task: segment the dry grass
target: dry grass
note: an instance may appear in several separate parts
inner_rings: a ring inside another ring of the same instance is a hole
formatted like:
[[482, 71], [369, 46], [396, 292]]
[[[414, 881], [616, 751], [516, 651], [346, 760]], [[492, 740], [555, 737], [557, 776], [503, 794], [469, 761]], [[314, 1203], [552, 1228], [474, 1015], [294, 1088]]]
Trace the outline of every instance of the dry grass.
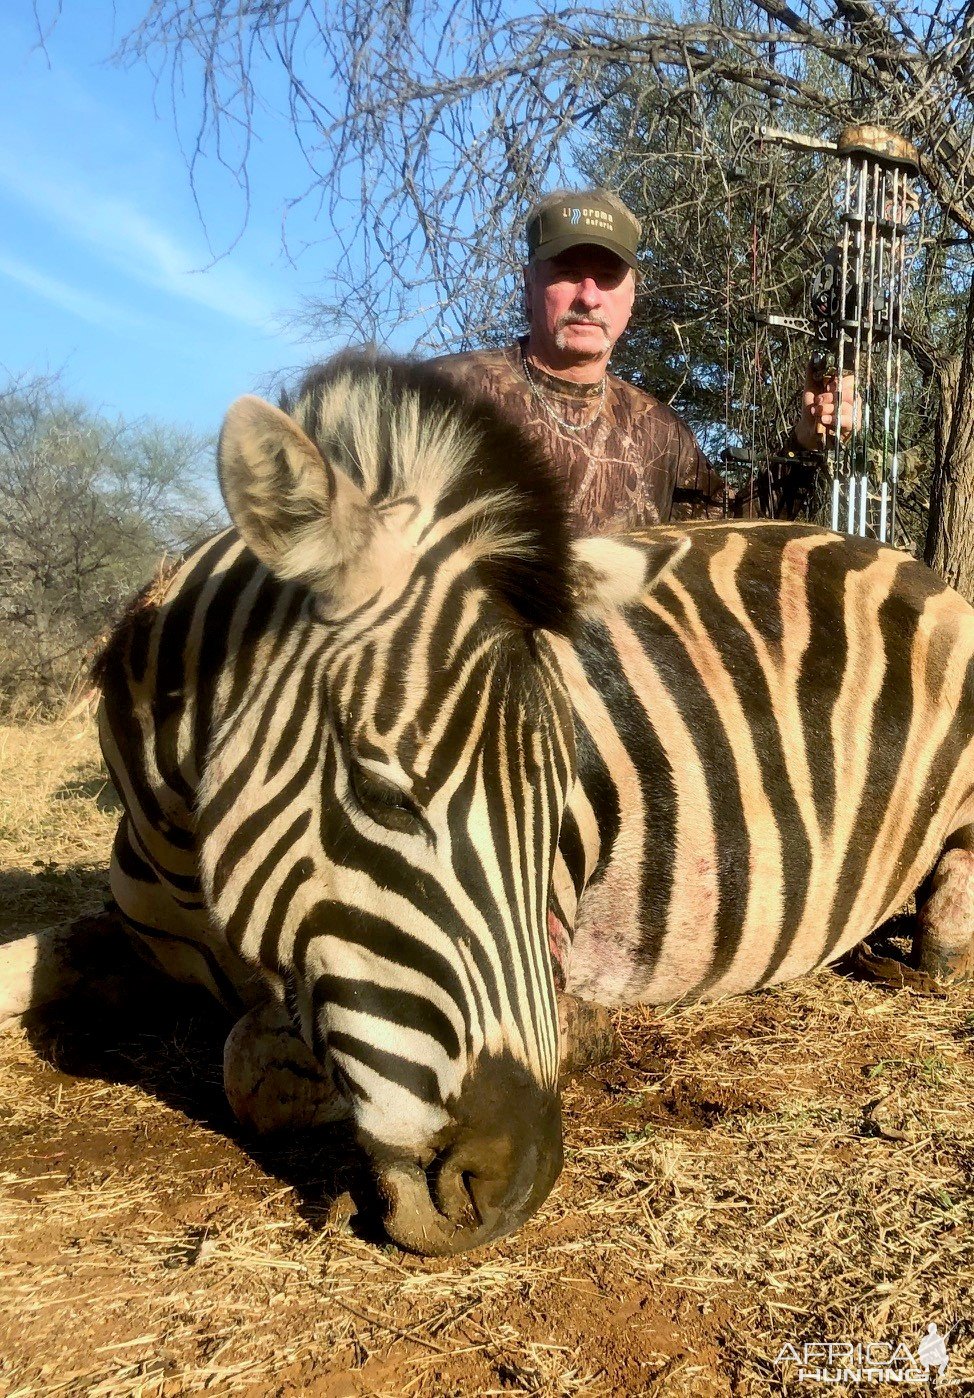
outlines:
[[0, 725], [0, 869], [3, 881], [0, 891], [0, 936], [28, 930], [100, 905], [107, 887], [105, 873], [119, 808], [100, 756], [94, 726], [88, 708], [81, 707], [71, 718], [59, 723], [20, 726]]
[[[135, 1022], [63, 1021], [0, 1039], [0, 1394], [169, 1395], [200, 1392], [295, 1395], [642, 1394], [782, 1394], [799, 1388], [794, 1366], [773, 1364], [782, 1344], [809, 1340], [917, 1342], [927, 1322], [974, 1319], [974, 1119], [971, 1112], [974, 992], [929, 999], [824, 974], [773, 992], [714, 1006], [622, 1015], [623, 1056], [566, 1092], [566, 1169], [550, 1201], [519, 1234], [470, 1259], [418, 1260], [357, 1232], [342, 1205], [358, 1166], [342, 1138], [257, 1148], [240, 1140], [219, 1093], [219, 1046], [226, 1026], [206, 1007], [140, 1007]], [[4, 928], [34, 926], [97, 901], [113, 824], [89, 727], [81, 722], [0, 733], [0, 855]], [[974, 1334], [962, 1322], [951, 1337], [949, 1376], [974, 1393]], [[835, 1394], [902, 1392], [902, 1385], [844, 1385]]]

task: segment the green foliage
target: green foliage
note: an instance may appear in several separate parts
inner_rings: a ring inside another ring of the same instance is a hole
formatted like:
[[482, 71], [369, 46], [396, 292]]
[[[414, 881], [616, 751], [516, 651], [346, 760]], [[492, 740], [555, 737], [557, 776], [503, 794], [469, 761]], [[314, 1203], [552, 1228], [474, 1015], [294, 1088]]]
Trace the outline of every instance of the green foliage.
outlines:
[[178, 553], [213, 526], [216, 512], [197, 482], [206, 441], [192, 432], [153, 422], [110, 422], [83, 405], [67, 401], [56, 379], [37, 377], [9, 383], [0, 397], [0, 713], [51, 712], [86, 672], [92, 652], [131, 594], [151, 576], [160, 553]]

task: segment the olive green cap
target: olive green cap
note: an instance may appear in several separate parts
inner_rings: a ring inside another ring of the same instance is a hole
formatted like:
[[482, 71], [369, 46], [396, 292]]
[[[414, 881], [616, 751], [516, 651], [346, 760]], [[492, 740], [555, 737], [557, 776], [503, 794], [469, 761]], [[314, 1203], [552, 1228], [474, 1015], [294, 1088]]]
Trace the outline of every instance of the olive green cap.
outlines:
[[634, 270], [638, 267], [636, 251], [641, 233], [640, 224], [633, 215], [595, 194], [566, 194], [552, 202], [545, 202], [538, 211], [529, 218], [526, 231], [530, 261], [542, 261], [555, 257], [573, 246], [593, 245], [609, 249]]

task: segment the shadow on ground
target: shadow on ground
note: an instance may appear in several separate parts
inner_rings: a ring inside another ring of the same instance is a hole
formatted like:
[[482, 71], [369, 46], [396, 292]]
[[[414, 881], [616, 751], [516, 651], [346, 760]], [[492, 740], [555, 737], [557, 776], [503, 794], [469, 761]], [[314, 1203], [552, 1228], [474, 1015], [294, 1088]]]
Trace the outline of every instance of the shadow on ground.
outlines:
[[69, 921], [83, 912], [94, 911], [103, 906], [109, 894], [107, 870], [103, 865], [62, 865], [50, 860], [37, 859], [33, 871], [21, 869], [0, 870], [0, 943], [13, 940], [30, 932]]
[[[26, 1023], [29, 1043], [41, 1062], [66, 1078], [132, 1085], [225, 1140], [229, 1150], [240, 1149], [263, 1173], [295, 1190], [299, 1212], [312, 1224], [324, 1223], [341, 1197], [351, 1196], [354, 1231], [373, 1240], [383, 1239], [378, 1204], [366, 1162], [349, 1129], [341, 1123], [319, 1131], [260, 1138], [248, 1135], [232, 1115], [222, 1085], [223, 1045], [235, 1019], [203, 991], [186, 987], [150, 972], [135, 957], [130, 996], [114, 994], [110, 1003], [96, 993], [75, 992], [71, 998], [30, 1014]], [[146, 1155], [146, 1167], [151, 1169], [151, 1155], [140, 1140], [138, 1121], [131, 1122], [131, 1141], [120, 1141], [120, 1155]], [[69, 1131], [58, 1144], [69, 1162], [72, 1152], [86, 1159], [88, 1145]], [[0, 1156], [17, 1155], [17, 1141], [7, 1137]], [[183, 1128], [174, 1117], [170, 1134], [175, 1141]], [[166, 1150], [165, 1135], [154, 1148]], [[99, 975], [112, 953], [105, 953]]]

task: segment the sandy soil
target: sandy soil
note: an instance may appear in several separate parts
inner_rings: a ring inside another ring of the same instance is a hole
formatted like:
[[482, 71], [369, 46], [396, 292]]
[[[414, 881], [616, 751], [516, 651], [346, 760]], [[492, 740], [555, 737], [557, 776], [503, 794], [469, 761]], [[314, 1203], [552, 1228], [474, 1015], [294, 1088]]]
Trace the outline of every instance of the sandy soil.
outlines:
[[[781, 1347], [823, 1341], [917, 1346], [930, 1320], [948, 1335], [952, 1392], [974, 1393], [974, 990], [939, 998], [882, 989], [829, 972], [778, 990], [714, 1006], [622, 1014], [620, 1059], [581, 1078], [565, 1092], [566, 1169], [547, 1204], [520, 1233], [475, 1256], [439, 1262], [413, 1258], [384, 1242], [354, 1202], [364, 1196], [355, 1148], [341, 1135], [263, 1145], [242, 1137], [220, 1091], [220, 1052], [227, 1025], [204, 1000], [168, 993], [123, 1015], [83, 1002], [0, 1039], [0, 1394], [172, 1395], [202, 1391], [259, 1395], [694, 1395], [816, 1393]], [[116, 812], [84, 715], [62, 725], [0, 730], [0, 933], [10, 937], [98, 905]], [[843, 1382], [826, 1390], [839, 1394], [919, 1391], [901, 1384]]]

